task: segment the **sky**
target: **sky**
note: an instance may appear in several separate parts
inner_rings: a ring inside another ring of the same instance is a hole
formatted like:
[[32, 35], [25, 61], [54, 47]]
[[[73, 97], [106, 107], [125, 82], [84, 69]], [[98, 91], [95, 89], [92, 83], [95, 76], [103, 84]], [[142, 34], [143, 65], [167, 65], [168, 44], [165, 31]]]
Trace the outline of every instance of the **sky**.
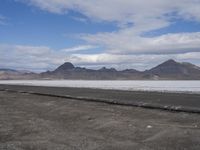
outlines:
[[153, 0], [149, 1], [145, 0], [103, 0], [99, 1], [95, 0], [0, 0], [0, 68], [7, 68], [40, 72], [54, 69], [65, 62], [71, 62], [77, 66], [97, 69], [105, 66], [109, 68], [114, 67], [119, 70], [130, 68], [141, 70], [145, 70], [169, 59], [174, 59], [181, 62], [190, 62], [200, 66], [200, 0]]

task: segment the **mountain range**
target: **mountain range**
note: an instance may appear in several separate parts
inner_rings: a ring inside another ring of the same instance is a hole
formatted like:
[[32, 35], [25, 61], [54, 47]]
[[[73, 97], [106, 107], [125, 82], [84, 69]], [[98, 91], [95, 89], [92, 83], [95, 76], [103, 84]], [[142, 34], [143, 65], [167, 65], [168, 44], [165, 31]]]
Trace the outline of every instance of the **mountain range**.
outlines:
[[20, 71], [9, 69], [0, 69], [0, 79], [2, 80], [27, 79], [25, 80], [38, 79], [52, 80], [55, 79], [73, 79], [80, 80], [78, 79], [87, 80], [199, 80], [200, 78], [200, 67], [194, 65], [190, 63], [182, 62], [184, 63], [177, 62], [171, 59], [170, 59], [155, 67], [151, 69], [143, 71], [139, 71], [134, 69], [128, 69], [120, 71], [118, 71], [114, 68], [108, 68], [104, 67], [100, 69], [96, 70], [79, 67], [75, 67], [72, 63], [68, 62], [65, 63], [60, 66], [53, 71], [49, 71], [41, 73], [35, 73], [27, 71]]

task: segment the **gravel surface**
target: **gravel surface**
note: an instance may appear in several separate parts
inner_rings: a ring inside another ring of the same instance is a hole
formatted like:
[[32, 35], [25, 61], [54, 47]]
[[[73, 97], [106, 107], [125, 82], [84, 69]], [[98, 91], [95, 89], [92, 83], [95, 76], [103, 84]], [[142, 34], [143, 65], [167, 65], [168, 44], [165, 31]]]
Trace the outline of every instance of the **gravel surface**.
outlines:
[[[152, 109], [146, 109], [137, 107], [114, 105], [103, 103], [92, 102], [62, 98], [24, 93], [3, 91], [0, 91], [0, 149], [3, 150], [87, 150], [139, 150], [200, 150], [200, 115], [198, 114], [179, 112], [171, 112]], [[55, 93], [53, 89], [46, 88], [51, 93]], [[89, 94], [87, 93], [82, 93], [82, 96]], [[44, 89], [37, 88], [42, 92]], [[81, 92], [85, 92], [83, 88]]]
[[56, 87], [47, 87], [33, 86], [11, 85], [0, 85], [0, 90], [4, 91], [5, 90], [19, 92], [23, 92], [32, 93], [40, 95], [46, 95], [58, 97], [72, 98], [75, 99], [91, 101], [102, 102], [116, 104], [132, 106], [138, 106], [148, 108], [160, 109], [177, 111], [188, 112], [192, 112], [199, 113], [200, 115], [200, 94], [178, 93], [155, 92], [135, 91], [130, 91], [110, 90], [96, 89], [82, 88], [78, 88]]

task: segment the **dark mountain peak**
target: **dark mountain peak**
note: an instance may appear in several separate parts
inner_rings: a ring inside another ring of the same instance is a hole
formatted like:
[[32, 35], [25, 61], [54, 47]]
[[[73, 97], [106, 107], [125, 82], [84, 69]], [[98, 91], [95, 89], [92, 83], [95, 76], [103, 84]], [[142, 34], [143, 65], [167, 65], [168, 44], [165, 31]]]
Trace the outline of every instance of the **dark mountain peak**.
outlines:
[[164, 62], [170, 62], [175, 63], [177, 62], [173, 59], [169, 59], [166, 61]]
[[122, 72], [132, 73], [136, 73], [141, 72], [135, 69], [126, 69], [121, 71]]
[[172, 59], [170, 59], [166, 61], [159, 65], [160, 66], [168, 66], [180, 64], [181, 63], [179, 63]]
[[111, 71], [113, 72], [118, 71], [114, 68], [111, 68], [102, 67], [102, 68], [98, 70], [100, 71], [104, 71], [106, 72]]
[[63, 71], [71, 70], [75, 68], [73, 64], [69, 62], [66, 62], [60, 66], [55, 70], [56, 72]]
[[99, 69], [100, 71], [107, 70], [107, 68], [105, 67], [103, 67]]
[[146, 72], [146, 73], [151, 74], [158, 75], [159, 77], [163, 77], [168, 78], [172, 77], [176, 79], [177, 78], [195, 78], [200, 75], [200, 71], [199, 67], [196, 66], [190, 63], [180, 63], [175, 61], [171, 59], [167, 61], [147, 71]]
[[166, 61], [155, 67], [151, 69], [146, 71], [147, 72], [159, 75], [160, 74], [169, 74], [174, 73], [172, 74], [179, 73], [182, 68], [182, 64], [175, 61], [176, 60], [170, 59]]
[[109, 70], [115, 72], [116, 72], [118, 71], [114, 68], [110, 68]]

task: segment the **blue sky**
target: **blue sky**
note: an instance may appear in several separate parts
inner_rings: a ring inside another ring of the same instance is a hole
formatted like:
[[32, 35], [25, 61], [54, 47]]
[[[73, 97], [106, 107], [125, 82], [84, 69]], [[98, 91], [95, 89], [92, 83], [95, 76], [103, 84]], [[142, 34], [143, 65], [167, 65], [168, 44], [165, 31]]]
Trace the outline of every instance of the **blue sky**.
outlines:
[[161, 62], [171, 58], [180, 61], [188, 61], [200, 66], [200, 0], [152, 0], [150, 4], [144, 0], [104, 0], [100, 1], [86, 0], [0, 0], [0, 67], [35, 71], [40, 72], [46, 70], [51, 70], [66, 61], [70, 61], [76, 65], [92, 68], [99, 68], [103, 66], [110, 67], [116, 67], [117, 69], [134, 68], [141, 70], [147, 69]]
[[91, 33], [93, 34], [104, 31], [105, 32], [110, 32], [116, 30], [117, 27], [114, 24], [105, 22], [101, 23], [95, 22], [91, 20], [87, 19], [87, 17], [82, 15], [78, 12], [70, 11], [66, 14], [61, 14], [49, 13], [41, 10], [36, 7], [30, 7], [23, 3], [17, 2], [12, 1], [14, 0], [4, 0], [0, 2], [0, 14], [6, 17], [5, 21], [6, 25], [2, 25], [0, 29], [0, 34], [4, 36], [0, 40], [0, 42], [3, 43], [15, 44], [34, 45], [38, 46], [43, 45], [49, 46], [55, 49], [58, 49], [66, 47], [74, 46], [78, 44], [83, 44], [83, 41], [75, 38], [76, 34], [85, 33]]

